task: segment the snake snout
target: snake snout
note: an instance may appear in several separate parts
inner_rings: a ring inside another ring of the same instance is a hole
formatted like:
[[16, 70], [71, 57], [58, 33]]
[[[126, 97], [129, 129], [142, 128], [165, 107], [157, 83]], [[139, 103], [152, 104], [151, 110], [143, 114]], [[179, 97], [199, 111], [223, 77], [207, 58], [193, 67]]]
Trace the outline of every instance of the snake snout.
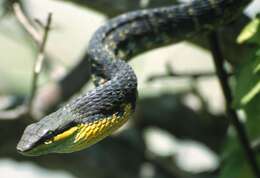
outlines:
[[20, 141], [17, 145], [16, 150], [17, 148], [17, 151], [21, 153], [29, 150], [30, 149], [30, 145], [26, 144], [23, 144], [25, 143]]
[[32, 149], [34, 146], [39, 140], [41, 136], [39, 133], [40, 128], [38, 124], [34, 123], [26, 127], [22, 136], [19, 142], [18, 143], [16, 148], [18, 152], [22, 153], [22, 154]]

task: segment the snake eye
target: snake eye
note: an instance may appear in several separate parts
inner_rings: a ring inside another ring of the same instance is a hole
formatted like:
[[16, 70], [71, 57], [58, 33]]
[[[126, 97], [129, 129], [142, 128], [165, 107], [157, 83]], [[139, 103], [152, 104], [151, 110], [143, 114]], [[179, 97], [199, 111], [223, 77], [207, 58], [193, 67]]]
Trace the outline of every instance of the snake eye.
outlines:
[[48, 140], [52, 138], [54, 133], [53, 131], [47, 131], [45, 135], [43, 137], [44, 140]]
[[52, 135], [53, 133], [53, 131], [49, 131], [48, 130], [47, 135]]

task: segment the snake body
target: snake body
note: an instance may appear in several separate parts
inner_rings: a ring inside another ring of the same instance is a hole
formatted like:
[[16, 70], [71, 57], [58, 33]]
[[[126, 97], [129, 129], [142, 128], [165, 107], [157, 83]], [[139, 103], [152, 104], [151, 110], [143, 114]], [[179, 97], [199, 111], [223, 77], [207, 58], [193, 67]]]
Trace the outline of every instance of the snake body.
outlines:
[[91, 65], [93, 80], [96, 88], [89, 92], [76, 98], [61, 108], [37, 122], [27, 126], [17, 146], [17, 150], [23, 154], [32, 156], [53, 153], [65, 153], [77, 151], [92, 145], [110, 134], [126, 122], [135, 109], [135, 104], [137, 97], [137, 79], [135, 73], [127, 63], [129, 59], [138, 54], [157, 47], [175, 43], [201, 33], [210, 31], [217, 27], [227, 23], [234, 19], [251, 0], [195, 0], [190, 3], [158, 8], [140, 10], [124, 14], [114, 18], [98, 29], [91, 39], [88, 49], [88, 53]]

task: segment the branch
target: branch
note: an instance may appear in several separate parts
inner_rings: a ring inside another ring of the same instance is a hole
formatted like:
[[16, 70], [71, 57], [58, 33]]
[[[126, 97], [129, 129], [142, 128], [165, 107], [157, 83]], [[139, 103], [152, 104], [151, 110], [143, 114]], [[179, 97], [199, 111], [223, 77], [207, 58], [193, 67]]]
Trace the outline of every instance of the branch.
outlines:
[[41, 36], [42, 36], [35, 28], [30, 22], [28, 17], [24, 14], [19, 3], [14, 3], [13, 6], [13, 8], [15, 16], [20, 23], [23, 27], [31, 36], [37, 44], [38, 45], [40, 46], [41, 42]]
[[52, 14], [50, 12], [48, 15], [47, 23], [44, 29], [44, 34], [41, 41], [39, 49], [39, 52], [34, 64], [34, 69], [33, 73], [32, 86], [30, 95], [28, 103], [29, 111], [30, 112], [32, 108], [32, 102], [34, 98], [37, 87], [37, 83], [39, 76], [39, 75], [41, 71], [43, 62], [44, 62], [45, 52], [46, 43], [47, 41], [50, 27], [52, 18]]
[[151, 82], [155, 80], [158, 80], [171, 77], [182, 78], [191, 78], [195, 80], [196, 79], [200, 78], [215, 77], [216, 75], [216, 73], [214, 72], [202, 72], [186, 73], [178, 73], [174, 72], [172, 73], [168, 73], [164, 74], [154, 75], [150, 76], [147, 80], [149, 82]]
[[15, 108], [15, 109], [3, 111], [0, 111], [0, 119], [3, 120], [14, 120], [22, 118], [22, 117], [27, 115], [28, 113], [28, 109], [27, 105], [23, 104], [24, 105], [21, 105]]
[[216, 73], [214, 72], [202, 72], [186, 73], [179, 73], [175, 72], [175, 71], [172, 67], [168, 67], [171, 66], [168, 64], [170, 63], [166, 64], [166, 74], [154, 75], [150, 76], [147, 80], [149, 82], [151, 82], [155, 80], [159, 80], [165, 78], [171, 77], [182, 78], [191, 78], [195, 80], [202, 77], [215, 77], [216, 75]]
[[220, 45], [218, 39], [217, 33], [216, 32], [212, 32], [209, 36], [209, 40], [211, 51], [213, 58], [216, 70], [222, 89], [226, 101], [227, 109], [227, 113], [229, 117], [231, 122], [235, 128], [242, 147], [243, 147], [244, 150], [250, 166], [256, 178], [260, 178], [260, 173], [258, 165], [255, 154], [251, 147], [249, 139], [245, 129], [243, 125], [240, 121], [238, 116], [236, 112], [232, 107], [232, 103], [233, 99], [232, 95], [231, 90], [228, 83], [228, 75], [224, 68], [224, 58], [221, 50], [220, 49]]

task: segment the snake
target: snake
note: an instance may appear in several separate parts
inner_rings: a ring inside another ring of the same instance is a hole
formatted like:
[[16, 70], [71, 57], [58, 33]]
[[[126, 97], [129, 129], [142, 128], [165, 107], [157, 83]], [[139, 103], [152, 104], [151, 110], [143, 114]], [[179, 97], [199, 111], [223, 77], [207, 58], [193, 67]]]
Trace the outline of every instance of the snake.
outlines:
[[252, 0], [193, 0], [193, 1], [170, 6], [138, 10], [122, 14], [109, 20], [94, 33], [88, 45], [87, 51], [91, 66], [91, 74], [95, 88], [74, 98], [56, 111], [44, 117], [40, 120], [27, 126], [24, 131], [21, 138], [16, 147], [19, 153], [28, 156], [37, 156], [52, 153], [69, 153], [79, 151], [89, 147], [110, 135], [127, 122], [134, 112], [138, 95], [137, 86], [137, 78], [132, 68], [127, 62], [135, 56], [144, 52], [160, 47], [176, 43], [214, 30], [218, 27], [228, 23], [235, 19]]

